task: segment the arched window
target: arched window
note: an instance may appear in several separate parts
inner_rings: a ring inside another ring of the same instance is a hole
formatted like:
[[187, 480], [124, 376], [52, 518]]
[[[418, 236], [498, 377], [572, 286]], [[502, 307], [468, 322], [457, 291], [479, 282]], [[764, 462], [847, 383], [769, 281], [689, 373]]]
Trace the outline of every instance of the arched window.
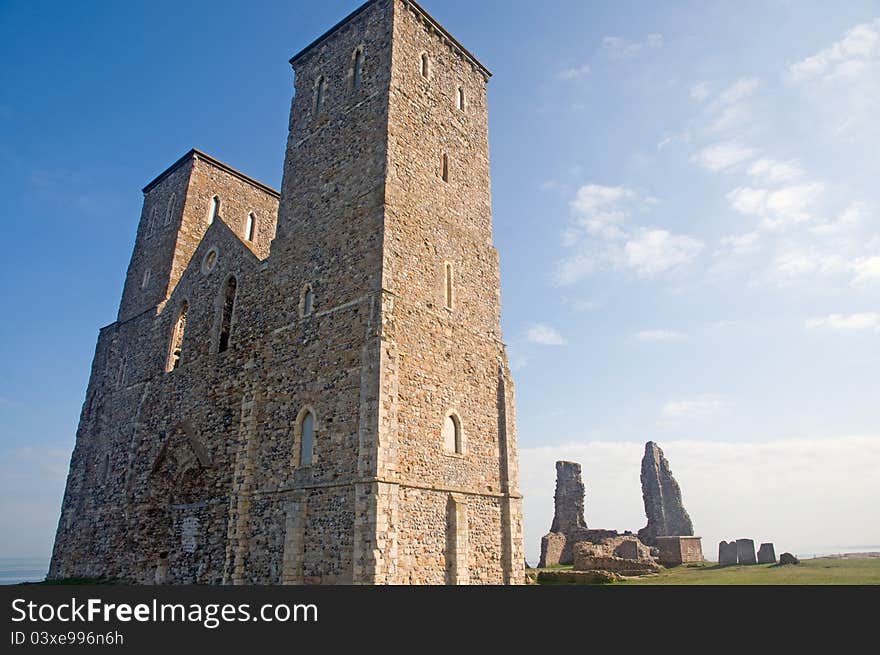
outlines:
[[151, 211], [149, 217], [147, 225], [147, 231], [146, 235], [148, 239], [150, 237], [154, 234], [157, 218], [157, 208], [154, 206]]
[[442, 431], [444, 447], [448, 452], [459, 454], [463, 454], [463, 447], [462, 434], [460, 420], [455, 414], [450, 414], [445, 417]]
[[452, 264], [447, 262], [444, 267], [444, 298], [446, 309], [453, 309], [454, 293], [454, 274]]
[[163, 225], [166, 226], [170, 224], [172, 220], [173, 215], [176, 209], [176, 194], [172, 194], [169, 200], [166, 210], [165, 219], [164, 217]]
[[220, 205], [220, 198], [216, 195], [212, 197], [209, 209], [208, 218], [208, 224], [211, 225], [215, 219], [219, 217]]
[[449, 165], [448, 156], [445, 152], [442, 156], [441, 167], [441, 177], [444, 182], [448, 182], [449, 178]]
[[147, 288], [149, 284], [151, 276], [151, 268], [147, 268], [143, 275], [141, 287], [143, 289]]
[[429, 78], [430, 68], [429, 56], [425, 53], [421, 54], [420, 68], [420, 72], [423, 78]]
[[222, 353], [228, 349], [231, 335], [231, 325], [237, 289], [237, 279], [232, 275], [227, 281], [224, 291], [223, 304], [221, 319], [219, 342], [218, 351]]
[[364, 56], [363, 48], [357, 48], [354, 54], [354, 58], [352, 76], [352, 87], [355, 89], [360, 86], [362, 79]]
[[301, 318], [311, 315], [314, 309], [314, 296], [312, 288], [310, 284], [304, 286], [301, 296], [300, 309]]
[[256, 220], [253, 213], [249, 213], [246, 221], [245, 232], [245, 239], [250, 242], [253, 242], [255, 233]]
[[166, 369], [169, 372], [174, 370], [179, 366], [181, 359], [182, 346], [186, 322], [188, 308], [188, 304], [185, 300], [181, 306], [180, 313], [173, 329]]
[[106, 483], [109, 475], [110, 467], [110, 454], [106, 453], [102, 463], [101, 478], [102, 482]]
[[465, 91], [460, 85], [457, 89], [457, 108], [463, 111], [465, 108]]
[[320, 114], [323, 108], [326, 90], [326, 81], [323, 75], [320, 75], [317, 80], [315, 85], [314, 106], [314, 115]]
[[300, 436], [300, 466], [311, 466], [313, 458], [315, 433], [315, 422], [314, 415], [310, 410], [306, 410], [300, 420], [299, 430]]

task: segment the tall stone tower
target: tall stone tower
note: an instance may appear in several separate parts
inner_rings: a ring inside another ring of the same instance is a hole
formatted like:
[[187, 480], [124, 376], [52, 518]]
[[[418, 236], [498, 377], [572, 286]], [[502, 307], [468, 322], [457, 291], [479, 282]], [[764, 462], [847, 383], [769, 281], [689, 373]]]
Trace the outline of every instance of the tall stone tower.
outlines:
[[[105, 417], [135, 416], [126, 424], [95, 418], [95, 405], [84, 408], [49, 575], [112, 575], [142, 582], [419, 584], [518, 583], [523, 581], [522, 518], [518, 481], [513, 389], [500, 329], [500, 278], [492, 236], [486, 90], [490, 72], [413, 0], [370, 0], [294, 57], [295, 89], [277, 220], [260, 233], [274, 235], [270, 249], [253, 240], [254, 205], [275, 200], [273, 191], [194, 150], [145, 189], [145, 208], [117, 322], [101, 331], [89, 392]], [[144, 249], [153, 192], [188, 199], [182, 217], [161, 247]], [[205, 161], [230, 179], [197, 178], [188, 171]], [[153, 294], [138, 287], [148, 268], [159, 287]], [[112, 375], [126, 360], [129, 373], [117, 387]], [[202, 221], [204, 217], [221, 216], [220, 226]]]

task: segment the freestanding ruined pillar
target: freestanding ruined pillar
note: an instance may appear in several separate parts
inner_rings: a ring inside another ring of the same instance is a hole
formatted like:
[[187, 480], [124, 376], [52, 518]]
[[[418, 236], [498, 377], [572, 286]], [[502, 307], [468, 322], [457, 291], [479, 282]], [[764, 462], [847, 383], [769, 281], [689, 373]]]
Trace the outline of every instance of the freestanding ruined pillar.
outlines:
[[641, 467], [641, 479], [643, 498], [648, 524], [638, 532], [639, 539], [645, 544], [656, 545], [656, 536], [694, 536], [693, 524], [683, 505], [680, 487], [672, 475], [669, 465], [660, 447], [650, 440], [646, 445]]

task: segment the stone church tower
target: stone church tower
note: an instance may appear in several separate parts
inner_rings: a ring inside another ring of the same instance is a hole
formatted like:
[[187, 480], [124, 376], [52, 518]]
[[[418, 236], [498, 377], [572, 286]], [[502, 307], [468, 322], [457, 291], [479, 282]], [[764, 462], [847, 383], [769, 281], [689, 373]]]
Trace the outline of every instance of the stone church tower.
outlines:
[[497, 584], [522, 582], [524, 562], [512, 383], [501, 338], [499, 259], [492, 240], [486, 88], [490, 73], [413, 0], [370, 0], [294, 57], [295, 88], [281, 194], [195, 149], [146, 186], [143, 211], [117, 321], [101, 330], [79, 427], [49, 577], [108, 576], [146, 583], [311, 584]]

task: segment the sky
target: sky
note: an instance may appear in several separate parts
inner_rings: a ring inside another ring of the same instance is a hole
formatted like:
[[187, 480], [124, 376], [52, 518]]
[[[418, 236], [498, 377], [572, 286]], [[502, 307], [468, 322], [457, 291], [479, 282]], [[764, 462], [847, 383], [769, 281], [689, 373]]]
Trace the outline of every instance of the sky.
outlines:
[[[422, 0], [423, 6], [495, 73], [488, 86], [494, 227], [502, 274], [503, 324], [516, 386], [526, 554], [533, 561], [551, 520], [555, 459], [572, 459], [583, 464], [590, 527], [637, 530], [645, 524], [638, 475], [644, 441], [657, 441], [666, 452], [707, 556], [716, 556], [718, 540], [749, 536], [801, 554], [880, 544], [880, 386], [880, 59], [880, 1], [634, 2]], [[0, 556], [48, 557], [98, 329], [114, 321], [140, 212], [142, 187], [193, 145], [270, 185], [279, 187], [293, 84], [288, 58], [358, 6], [357, 0], [214, 2], [0, 2], [0, 189], [7, 249], [0, 261], [0, 291], [5, 319], [0, 326]]]

